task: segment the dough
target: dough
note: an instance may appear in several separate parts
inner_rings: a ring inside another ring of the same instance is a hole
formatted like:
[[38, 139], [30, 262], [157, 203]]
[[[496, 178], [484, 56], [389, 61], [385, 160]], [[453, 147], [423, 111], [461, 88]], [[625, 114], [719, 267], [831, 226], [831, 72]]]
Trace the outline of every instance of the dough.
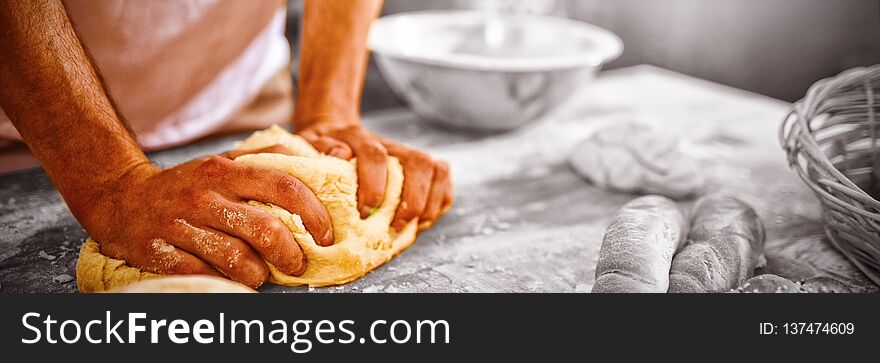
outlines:
[[681, 199], [696, 195], [704, 186], [705, 180], [696, 161], [683, 153], [678, 137], [637, 122], [623, 122], [603, 128], [576, 146], [570, 158], [570, 163], [576, 172], [599, 188], [630, 193], [663, 195], [673, 199]]
[[254, 290], [242, 284], [225, 279], [211, 276], [195, 275], [179, 275], [177, 276], [168, 276], [145, 280], [116, 289], [111, 290], [108, 292], [117, 293], [254, 293]]
[[161, 276], [126, 265], [125, 261], [110, 258], [100, 253], [99, 244], [89, 237], [81, 248], [76, 270], [77, 286], [81, 292], [100, 292], [123, 287], [130, 284], [159, 277]]
[[[384, 263], [414, 243], [419, 220], [414, 219], [398, 233], [389, 227], [398, 205], [403, 183], [402, 167], [396, 158], [389, 157], [387, 185], [384, 201], [374, 214], [362, 220], [356, 208], [356, 160], [348, 161], [321, 154], [305, 140], [274, 125], [271, 129], [257, 132], [236, 146], [238, 150], [254, 149], [280, 144], [291, 150], [294, 156], [275, 154], [248, 154], [236, 158], [235, 162], [286, 172], [304, 182], [325, 206], [330, 214], [335, 240], [333, 246], [319, 247], [304, 227], [300, 217], [274, 205], [250, 201], [251, 205], [279, 218], [290, 230], [307, 257], [308, 267], [304, 274], [298, 277], [286, 275], [270, 264], [270, 282], [290, 286], [304, 285], [323, 286], [347, 283], [360, 277]], [[82, 247], [77, 268], [77, 280], [80, 291], [87, 292], [104, 291], [159, 276], [127, 265], [122, 261], [110, 258], [101, 254], [99, 244], [90, 238]]]

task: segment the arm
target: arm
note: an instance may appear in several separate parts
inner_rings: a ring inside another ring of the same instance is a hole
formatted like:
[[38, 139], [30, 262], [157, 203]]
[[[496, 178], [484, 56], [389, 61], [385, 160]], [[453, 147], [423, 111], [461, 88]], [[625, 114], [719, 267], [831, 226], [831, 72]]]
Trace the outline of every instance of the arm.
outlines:
[[382, 0], [348, 1], [309, 1], [304, 4], [304, 22], [302, 32], [302, 46], [298, 84], [298, 92], [309, 97], [297, 97], [294, 124], [298, 129], [304, 129], [318, 122], [327, 121], [351, 125], [359, 123], [359, 111], [361, 92], [368, 64], [367, 35], [371, 22], [377, 17], [382, 6]]
[[[104, 193], [96, 186], [105, 186], [135, 170], [152, 168], [150, 163], [120, 119], [109, 99], [98, 75], [92, 66], [89, 57], [79, 42], [60, 1], [3, 2], [0, 12], [0, 46], [3, 50], [0, 56], [0, 104], [68, 203], [75, 215], [84, 216], [83, 211], [89, 208], [89, 195]], [[99, 142], [100, 150], [94, 148]]]
[[419, 218], [423, 227], [431, 224], [453, 203], [452, 186], [447, 163], [433, 159], [423, 152], [377, 136], [361, 127], [359, 109], [361, 93], [368, 63], [367, 36], [371, 22], [378, 16], [382, 4], [381, 0], [358, 1], [352, 2], [307, 0], [305, 3], [298, 88], [294, 121], [294, 128], [317, 148], [325, 153], [343, 158], [358, 157], [358, 208], [364, 218], [384, 200], [388, 155], [397, 157], [404, 167], [404, 184], [401, 201], [391, 226], [400, 229], [414, 218]]
[[244, 201], [252, 199], [274, 203], [302, 216], [306, 226], [319, 242], [326, 245], [333, 241], [327, 213], [315, 196], [300, 181], [285, 174], [240, 166], [226, 158], [214, 157], [197, 160], [163, 171], [150, 163], [121, 119], [69, 20], [61, 0], [0, 1], [0, 104], [44, 168], [78, 220], [101, 245], [102, 253], [155, 273], [195, 273], [226, 276], [256, 287], [266, 279], [268, 270], [261, 256], [289, 274], [301, 274], [306, 266], [304, 256], [287, 229], [277, 220], [246, 205]]

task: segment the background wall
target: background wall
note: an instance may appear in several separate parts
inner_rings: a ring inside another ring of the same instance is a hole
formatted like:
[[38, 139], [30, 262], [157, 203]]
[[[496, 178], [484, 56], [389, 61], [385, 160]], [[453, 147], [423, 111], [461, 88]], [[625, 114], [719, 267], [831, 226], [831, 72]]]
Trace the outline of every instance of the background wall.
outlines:
[[572, 16], [610, 29], [623, 38], [627, 49], [621, 58], [611, 66], [617, 67], [642, 63], [649, 63], [688, 74], [790, 101], [798, 100], [813, 82], [851, 67], [880, 63], [880, 0], [672, 0], [656, 1], [622, 0], [612, 1], [586, 0], [567, 2]]
[[[540, 11], [590, 22], [615, 32], [623, 39], [626, 49], [620, 59], [608, 65], [608, 69], [646, 63], [789, 101], [798, 100], [813, 82], [852, 67], [880, 63], [880, 0], [570, 0], [385, 0], [384, 14], [428, 9], [484, 7], [488, 4], [528, 4]], [[400, 103], [393, 95], [388, 94], [387, 87], [373, 65], [369, 74], [364, 103], [366, 109], [382, 108]]]

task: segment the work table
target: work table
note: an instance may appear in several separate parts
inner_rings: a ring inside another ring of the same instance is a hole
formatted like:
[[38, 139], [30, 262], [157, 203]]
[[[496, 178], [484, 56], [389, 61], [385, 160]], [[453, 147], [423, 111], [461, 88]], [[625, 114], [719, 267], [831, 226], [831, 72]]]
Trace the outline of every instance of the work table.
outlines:
[[[848, 284], [857, 291], [877, 291], [877, 287], [829, 244], [823, 231], [818, 200], [787, 166], [777, 140], [778, 126], [790, 105], [773, 99], [648, 66], [640, 66], [605, 72], [554, 114], [510, 133], [478, 134], [442, 129], [420, 121], [406, 108], [375, 111], [364, 115], [364, 125], [383, 135], [415, 145], [450, 163], [456, 187], [455, 205], [436, 226], [420, 235], [415, 245], [390, 262], [356, 281], [340, 287], [300, 288], [265, 285], [260, 291], [291, 292], [590, 292], [594, 278], [594, 270], [604, 230], [616, 210], [634, 196], [597, 189], [574, 174], [566, 161], [574, 145], [604, 124], [636, 119], [656, 124], [680, 134], [704, 167], [711, 192], [729, 193], [753, 205], [767, 228], [766, 256], [769, 264], [758, 271], [776, 273], [796, 280], [814, 276], [831, 276]], [[0, 176], [0, 292], [75, 292], [76, 253], [88, 234], [78, 225], [41, 168]], [[150, 156], [159, 164], [166, 166], [228, 149], [245, 134], [207, 140]], [[687, 211], [694, 201], [683, 201], [679, 205]]]

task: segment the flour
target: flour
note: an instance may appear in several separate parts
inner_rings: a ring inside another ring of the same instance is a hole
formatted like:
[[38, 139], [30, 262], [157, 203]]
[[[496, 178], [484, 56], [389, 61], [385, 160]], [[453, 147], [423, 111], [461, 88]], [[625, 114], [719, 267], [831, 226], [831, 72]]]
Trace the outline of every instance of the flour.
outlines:
[[35, 202], [17, 200], [21, 205], [14, 205], [11, 201], [7, 207], [13, 207], [11, 212], [0, 215], [0, 262], [21, 252], [20, 242], [34, 235], [45, 227], [64, 224], [64, 220], [71, 217], [65, 203], [59, 199], [56, 203], [45, 205], [39, 204], [40, 208], [31, 208], [30, 205], [39, 205]]
[[44, 250], [40, 250], [37, 256], [46, 260], [52, 261], [56, 259], [57, 258], [56, 256], [47, 254]]
[[395, 285], [389, 285], [389, 286], [385, 288], [384, 292], [389, 293], [403, 293], [409, 291], [403, 287], [399, 287]]
[[593, 284], [577, 284], [574, 289], [575, 294], [576, 293], [588, 293], [592, 290]]
[[381, 292], [383, 288], [382, 286], [375, 285], [371, 285], [364, 288], [363, 288], [362, 292], [365, 293], [372, 293]]
[[[538, 178], [552, 171], [547, 166], [561, 163], [567, 156], [567, 152], [579, 141], [594, 131], [596, 127], [606, 121], [599, 118], [595, 120], [587, 120], [580, 118], [573, 122], [556, 119], [550, 119], [518, 129], [512, 132], [463, 144], [455, 144], [446, 148], [434, 148], [431, 153], [436, 157], [449, 162], [456, 186], [459, 189], [477, 185], [493, 180], [509, 179], [522, 174], [529, 174]], [[561, 127], [559, 123], [566, 123], [565, 127]]]
[[60, 274], [62, 275], [57, 275], [53, 277], [53, 281], [57, 283], [67, 283], [74, 280], [75, 279], [71, 276], [67, 274]]
[[175, 247], [158, 238], [154, 238], [151, 242], [150, 246], [154, 253], [152, 261], [161, 271], [166, 273], [171, 271], [181, 260], [181, 256], [176, 253]]
[[[578, 283], [592, 284], [593, 278], [588, 269], [597, 254], [605, 226], [582, 226], [549, 228], [535, 225], [518, 225], [503, 231], [498, 229], [490, 236], [462, 236], [451, 239], [444, 244], [419, 242], [420, 254], [431, 256], [431, 264], [415, 259], [400, 259], [395, 261], [394, 284], [385, 288], [385, 293], [400, 290], [411, 292], [461, 291], [498, 292], [549, 292], [570, 291]], [[553, 263], [553, 269], [539, 269], [534, 267]]]
[[202, 252], [208, 255], [219, 255], [227, 251], [231, 251], [225, 256], [228, 267], [232, 268], [239, 259], [241, 254], [240, 250], [233, 248], [231, 241], [215, 233], [199, 228], [193, 226], [185, 220], [181, 219], [173, 220], [190, 230], [192, 243]]

